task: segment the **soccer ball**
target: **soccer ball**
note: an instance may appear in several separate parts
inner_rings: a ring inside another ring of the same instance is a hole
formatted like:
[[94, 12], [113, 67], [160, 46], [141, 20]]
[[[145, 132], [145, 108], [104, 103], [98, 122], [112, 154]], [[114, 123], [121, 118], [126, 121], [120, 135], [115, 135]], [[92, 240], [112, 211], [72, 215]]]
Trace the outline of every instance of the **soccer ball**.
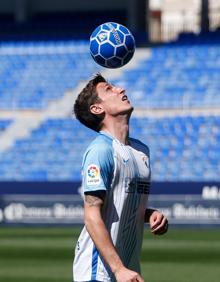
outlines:
[[120, 24], [112, 22], [109, 22], [102, 24], [95, 29], [91, 35], [90, 40], [90, 52], [94, 60], [100, 65], [107, 68], [118, 68], [123, 66], [129, 62], [133, 56], [135, 49], [135, 41], [133, 36], [129, 30], [124, 26]]

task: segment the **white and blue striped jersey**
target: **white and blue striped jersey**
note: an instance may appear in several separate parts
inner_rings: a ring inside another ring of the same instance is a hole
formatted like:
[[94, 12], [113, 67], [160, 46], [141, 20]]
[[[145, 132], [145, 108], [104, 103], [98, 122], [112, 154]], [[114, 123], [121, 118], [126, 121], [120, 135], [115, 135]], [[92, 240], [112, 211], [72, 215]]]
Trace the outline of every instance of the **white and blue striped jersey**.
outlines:
[[[101, 131], [96, 139], [90, 145], [84, 154], [82, 174], [82, 186], [84, 192], [103, 190], [106, 191], [106, 195], [102, 211], [102, 215], [107, 229], [111, 236], [112, 240], [117, 252], [125, 266], [130, 269], [140, 273], [140, 254], [143, 236], [144, 218], [150, 183], [150, 173], [149, 150], [147, 146], [135, 139], [129, 137], [129, 145], [125, 145], [106, 133]], [[85, 227], [84, 227], [77, 242], [73, 267], [74, 281], [115, 281], [114, 275], [101, 257]]]

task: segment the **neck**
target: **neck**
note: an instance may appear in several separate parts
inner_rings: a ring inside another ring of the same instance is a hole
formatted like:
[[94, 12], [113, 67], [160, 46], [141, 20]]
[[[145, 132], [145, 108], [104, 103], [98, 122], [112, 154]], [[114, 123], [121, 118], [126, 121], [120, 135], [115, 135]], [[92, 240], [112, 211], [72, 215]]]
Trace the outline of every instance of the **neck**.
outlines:
[[110, 134], [112, 136], [117, 139], [122, 143], [126, 145], [130, 144], [129, 143], [128, 139], [129, 135], [129, 118], [127, 117], [121, 116], [116, 119], [114, 119], [114, 118], [105, 123], [104, 124], [101, 130], [105, 132]]

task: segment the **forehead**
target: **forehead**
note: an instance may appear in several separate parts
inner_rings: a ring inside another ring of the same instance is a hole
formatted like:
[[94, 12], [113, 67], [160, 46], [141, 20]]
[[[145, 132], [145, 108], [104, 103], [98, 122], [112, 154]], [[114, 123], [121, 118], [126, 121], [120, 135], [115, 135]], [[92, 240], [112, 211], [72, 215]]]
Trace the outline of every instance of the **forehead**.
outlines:
[[106, 82], [100, 82], [96, 85], [96, 89], [97, 91], [102, 90], [108, 85], [110, 84]]

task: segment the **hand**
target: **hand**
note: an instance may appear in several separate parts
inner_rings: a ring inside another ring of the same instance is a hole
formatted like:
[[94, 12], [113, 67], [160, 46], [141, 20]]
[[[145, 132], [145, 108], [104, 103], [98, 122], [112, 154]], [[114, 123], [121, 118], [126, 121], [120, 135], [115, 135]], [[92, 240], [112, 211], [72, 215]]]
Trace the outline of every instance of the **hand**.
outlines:
[[121, 267], [116, 271], [115, 272], [115, 277], [117, 282], [144, 282], [144, 279], [137, 273], [133, 271], [126, 268], [126, 267], [123, 266]]
[[149, 221], [151, 232], [156, 235], [161, 235], [166, 233], [168, 229], [168, 221], [166, 217], [160, 212], [156, 210], [154, 211], [153, 211], [149, 218]]

